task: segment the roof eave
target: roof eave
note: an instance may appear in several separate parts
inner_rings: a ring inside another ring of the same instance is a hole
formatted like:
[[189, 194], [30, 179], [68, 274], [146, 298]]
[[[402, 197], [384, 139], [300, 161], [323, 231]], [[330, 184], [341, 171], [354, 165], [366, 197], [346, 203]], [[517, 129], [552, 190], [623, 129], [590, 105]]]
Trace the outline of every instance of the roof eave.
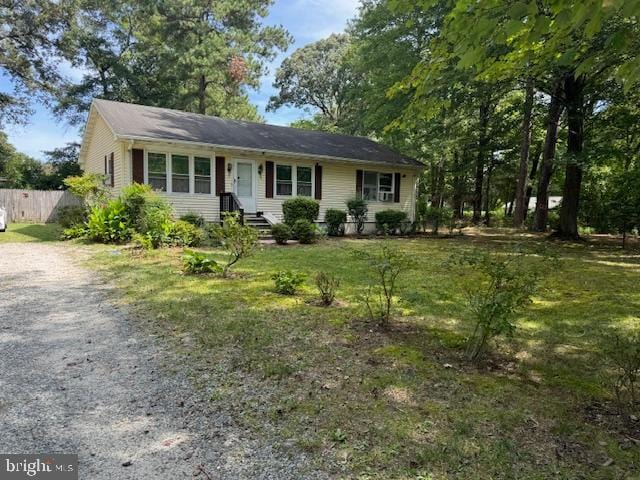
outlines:
[[267, 153], [274, 155], [303, 157], [316, 160], [324, 160], [354, 163], [366, 165], [374, 164], [376, 165], [398, 167], [417, 170], [421, 171], [427, 168], [423, 165], [412, 165], [396, 164], [385, 162], [381, 162], [344, 157], [339, 157], [315, 154], [306, 154], [287, 151], [282, 151], [266, 149], [260, 149], [202, 142], [174, 139], [160, 139], [153, 137], [120, 134], [114, 133], [116, 139], [124, 141], [161, 142], [175, 143], [201, 147], [216, 148], [246, 152]]

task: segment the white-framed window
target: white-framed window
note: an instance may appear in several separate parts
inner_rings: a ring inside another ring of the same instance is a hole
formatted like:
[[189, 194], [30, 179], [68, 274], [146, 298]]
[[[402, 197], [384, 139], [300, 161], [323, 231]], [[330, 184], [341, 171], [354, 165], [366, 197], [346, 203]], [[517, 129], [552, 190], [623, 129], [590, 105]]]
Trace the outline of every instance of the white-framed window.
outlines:
[[378, 178], [378, 200], [382, 202], [392, 202], [394, 197], [394, 175], [391, 173], [379, 173]]
[[173, 154], [171, 156], [171, 176], [172, 180], [171, 185], [171, 191], [175, 193], [189, 193], [190, 189], [190, 178], [189, 155]]
[[314, 183], [313, 166], [309, 165], [301, 165], [281, 163], [276, 163], [274, 179], [276, 196], [299, 196], [312, 197], [314, 190]]
[[301, 196], [311, 197], [313, 190], [312, 167], [308, 166], [296, 166], [296, 195]]
[[211, 194], [212, 188], [212, 175], [211, 158], [208, 157], [194, 156], [194, 192], [197, 194]]
[[147, 155], [147, 169], [148, 183], [154, 190], [167, 191], [167, 159], [166, 154], [162, 153], [149, 152]]
[[368, 171], [363, 171], [363, 182], [362, 193], [363, 199], [371, 201], [389, 202], [393, 202], [394, 196], [394, 173], [388, 173]]
[[145, 157], [145, 183], [149, 184], [153, 189], [169, 193], [184, 194], [213, 194], [214, 171], [212, 161], [213, 156], [193, 155], [184, 152], [160, 151], [147, 150]]
[[362, 192], [364, 200], [377, 200], [378, 196], [378, 172], [364, 171], [363, 176], [363, 188]]
[[293, 167], [290, 165], [276, 164], [276, 172], [275, 176], [276, 190], [276, 195], [281, 196], [289, 196], [293, 195]]

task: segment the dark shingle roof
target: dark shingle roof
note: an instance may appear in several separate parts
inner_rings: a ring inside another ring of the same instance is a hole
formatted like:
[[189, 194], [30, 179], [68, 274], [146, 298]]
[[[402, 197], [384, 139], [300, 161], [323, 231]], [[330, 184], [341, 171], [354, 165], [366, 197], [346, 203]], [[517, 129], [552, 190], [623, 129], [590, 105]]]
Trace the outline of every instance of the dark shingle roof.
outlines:
[[285, 152], [306, 155], [317, 155], [394, 165], [411, 166], [423, 166], [412, 158], [403, 156], [386, 146], [362, 137], [347, 136], [251, 122], [232, 120], [168, 109], [96, 99], [94, 103], [98, 110], [117, 136], [123, 137], [195, 142], [254, 150]]

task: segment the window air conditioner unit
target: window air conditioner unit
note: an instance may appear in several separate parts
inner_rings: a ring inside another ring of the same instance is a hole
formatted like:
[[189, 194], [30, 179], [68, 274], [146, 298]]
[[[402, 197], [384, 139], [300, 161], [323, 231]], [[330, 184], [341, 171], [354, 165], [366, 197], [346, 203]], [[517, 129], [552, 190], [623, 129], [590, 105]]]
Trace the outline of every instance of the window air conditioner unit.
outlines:
[[393, 199], [393, 192], [381, 192], [380, 195], [380, 200], [383, 201], [392, 201]]

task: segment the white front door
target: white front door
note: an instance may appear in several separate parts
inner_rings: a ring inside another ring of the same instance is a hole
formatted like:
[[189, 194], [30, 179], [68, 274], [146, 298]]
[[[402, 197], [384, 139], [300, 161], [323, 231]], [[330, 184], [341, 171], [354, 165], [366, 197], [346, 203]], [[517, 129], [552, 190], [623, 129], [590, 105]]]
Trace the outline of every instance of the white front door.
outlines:
[[256, 169], [255, 162], [251, 160], [236, 160], [235, 163], [233, 183], [234, 191], [241, 203], [246, 213], [255, 213], [257, 209], [256, 204], [257, 185], [256, 178]]

